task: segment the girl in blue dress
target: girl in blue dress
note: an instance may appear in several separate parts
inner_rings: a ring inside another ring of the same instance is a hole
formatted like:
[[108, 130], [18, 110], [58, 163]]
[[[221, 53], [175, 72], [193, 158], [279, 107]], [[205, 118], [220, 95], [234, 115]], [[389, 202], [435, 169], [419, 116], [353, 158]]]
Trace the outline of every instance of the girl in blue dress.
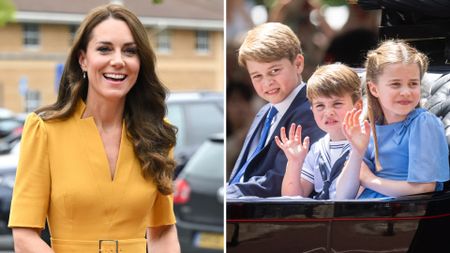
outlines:
[[336, 199], [394, 197], [442, 190], [443, 182], [449, 180], [450, 175], [448, 156], [448, 145], [445, 137], [443, 124], [435, 115], [423, 109], [419, 108], [421, 80], [427, 69], [428, 61], [426, 56], [404, 42], [396, 40], [384, 41], [377, 49], [368, 52], [366, 64], [366, 88], [368, 99], [368, 115], [369, 121], [365, 120], [362, 127], [359, 120], [362, 111], [354, 109], [345, 116], [343, 127], [344, 133], [351, 144], [352, 149], [347, 163], [338, 179]]

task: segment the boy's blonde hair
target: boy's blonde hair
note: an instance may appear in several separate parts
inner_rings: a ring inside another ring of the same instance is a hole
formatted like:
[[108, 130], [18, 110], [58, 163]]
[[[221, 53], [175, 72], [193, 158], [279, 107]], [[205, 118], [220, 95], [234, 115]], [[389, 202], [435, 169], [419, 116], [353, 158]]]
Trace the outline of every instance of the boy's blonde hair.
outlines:
[[244, 41], [240, 47], [238, 53], [238, 64], [245, 67], [248, 60], [259, 62], [270, 62], [279, 60], [286, 58], [293, 62], [297, 55], [302, 53], [300, 41], [294, 32], [286, 25], [276, 22], [269, 22], [258, 26], [249, 31]]
[[338, 96], [342, 97], [346, 94], [350, 95], [354, 104], [361, 99], [361, 82], [359, 77], [356, 72], [346, 65], [337, 63], [318, 67], [307, 82], [307, 98], [311, 102], [318, 97], [327, 97]]
[[391, 64], [399, 63], [408, 64], [417, 64], [420, 72], [420, 80], [428, 69], [428, 57], [402, 40], [388, 40], [383, 42], [374, 50], [368, 51], [366, 62], [365, 61], [366, 75], [365, 90], [367, 91], [368, 115], [369, 121], [371, 125], [372, 133], [374, 138], [376, 167], [379, 171], [381, 168], [378, 156], [378, 146], [377, 135], [375, 129], [375, 123], [384, 121], [384, 114], [378, 99], [371, 94], [368, 85], [369, 82], [376, 84], [378, 83], [378, 78], [383, 72], [385, 67]]

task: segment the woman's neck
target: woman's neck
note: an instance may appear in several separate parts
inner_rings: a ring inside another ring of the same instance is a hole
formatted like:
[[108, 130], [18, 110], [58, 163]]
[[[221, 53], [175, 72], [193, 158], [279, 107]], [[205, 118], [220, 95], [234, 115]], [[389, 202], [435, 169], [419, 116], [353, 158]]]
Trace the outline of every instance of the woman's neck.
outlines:
[[124, 110], [125, 100], [117, 101], [105, 101], [91, 100], [87, 99], [86, 104], [86, 108], [83, 114], [83, 118], [89, 117], [93, 117], [94, 120], [98, 128], [107, 131], [110, 129], [120, 127], [122, 126], [123, 114]]

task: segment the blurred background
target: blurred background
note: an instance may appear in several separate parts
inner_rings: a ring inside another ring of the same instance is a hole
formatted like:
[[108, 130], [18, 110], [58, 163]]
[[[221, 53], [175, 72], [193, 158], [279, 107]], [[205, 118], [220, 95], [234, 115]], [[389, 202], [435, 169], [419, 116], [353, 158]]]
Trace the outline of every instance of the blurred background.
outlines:
[[[0, 0], [0, 252], [12, 252], [12, 244], [11, 233], [7, 226], [12, 189], [13, 189], [22, 128], [26, 115], [40, 106], [52, 103], [56, 100], [59, 82], [67, 55], [79, 25], [89, 10], [97, 6], [111, 2], [124, 5], [136, 14], [147, 29], [149, 38], [157, 57], [157, 74], [170, 91], [168, 99], [168, 119], [179, 128], [175, 153], [177, 164], [175, 187], [175, 209], [179, 234], [183, 252], [223, 252], [223, 189], [224, 77], [224, 0], [92, 0], [88, 1], [50, 0]], [[48, 232], [44, 231], [43, 237], [48, 240]], [[196, 157], [194, 162], [190, 162], [190, 157]], [[197, 183], [198, 188], [193, 182], [204, 182], [208, 184]]]
[[226, 0], [226, 127], [226, 137], [227, 141], [226, 156], [226, 178], [228, 179], [243, 143], [246, 134], [254, 115], [265, 102], [260, 100], [255, 94], [247, 71], [237, 64], [237, 51], [242, 43], [247, 31], [257, 25], [267, 22], [280, 22], [289, 26], [299, 36], [305, 59], [305, 66], [302, 76], [305, 83], [318, 65], [335, 62], [341, 62], [353, 67], [361, 67], [364, 61], [364, 57], [368, 50], [376, 46], [378, 39], [378, 28], [380, 24], [381, 10], [363, 10], [359, 5], [347, 3], [357, 1], [333, 0]]

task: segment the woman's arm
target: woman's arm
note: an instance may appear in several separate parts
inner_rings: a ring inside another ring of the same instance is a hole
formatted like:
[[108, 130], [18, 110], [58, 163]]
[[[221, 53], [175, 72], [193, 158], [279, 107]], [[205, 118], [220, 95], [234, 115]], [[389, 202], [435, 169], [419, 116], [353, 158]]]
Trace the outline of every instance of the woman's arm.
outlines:
[[393, 197], [397, 197], [435, 191], [436, 182], [426, 183], [416, 183], [404, 181], [399, 181], [382, 178], [375, 176], [367, 167], [361, 169], [360, 177], [361, 183], [364, 187], [371, 189], [384, 195]]
[[148, 253], [180, 253], [180, 247], [177, 234], [176, 226], [174, 224], [168, 225], [156, 227], [151, 227], [147, 229], [147, 237]]
[[15, 253], [54, 253], [54, 251], [50, 248], [48, 244], [41, 239], [39, 229], [31, 228], [12, 228], [14, 243], [14, 247]]

